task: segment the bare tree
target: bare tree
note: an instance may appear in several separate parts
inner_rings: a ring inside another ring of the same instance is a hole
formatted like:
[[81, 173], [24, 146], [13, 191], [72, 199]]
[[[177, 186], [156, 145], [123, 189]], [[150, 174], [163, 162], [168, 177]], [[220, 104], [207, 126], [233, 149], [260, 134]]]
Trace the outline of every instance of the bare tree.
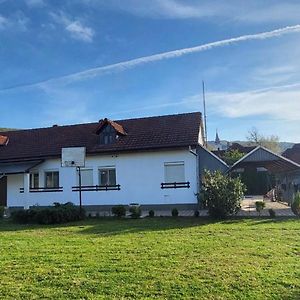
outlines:
[[259, 145], [269, 149], [270, 150], [276, 153], [280, 153], [281, 150], [279, 142], [279, 137], [276, 135], [265, 136], [260, 134], [257, 128], [254, 127], [248, 131], [247, 139], [250, 145]]
[[260, 135], [257, 128], [256, 127], [252, 127], [248, 132], [248, 134], [246, 138], [247, 138], [248, 142], [250, 142], [252, 144], [260, 145], [260, 141], [262, 137]]

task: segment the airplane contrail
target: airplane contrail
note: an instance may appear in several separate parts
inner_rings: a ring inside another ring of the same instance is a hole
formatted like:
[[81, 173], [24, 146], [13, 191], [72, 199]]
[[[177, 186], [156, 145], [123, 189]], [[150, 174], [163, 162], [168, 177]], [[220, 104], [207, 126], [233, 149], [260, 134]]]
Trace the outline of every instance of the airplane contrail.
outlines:
[[245, 41], [258, 40], [263, 40], [288, 34], [300, 32], [300, 25], [295, 25], [293, 26], [289, 26], [271, 31], [254, 34], [245, 35], [233, 38], [213, 42], [197, 46], [175, 50], [138, 58], [104, 66], [97, 67], [63, 76], [49, 79], [33, 83], [14, 86], [0, 89], [0, 92], [24, 88], [42, 87], [48, 84], [55, 83], [67, 84], [108, 73], [124, 71], [131, 68], [141, 65], [157, 61], [179, 57], [190, 54], [209, 50], [215, 48], [229, 45]]

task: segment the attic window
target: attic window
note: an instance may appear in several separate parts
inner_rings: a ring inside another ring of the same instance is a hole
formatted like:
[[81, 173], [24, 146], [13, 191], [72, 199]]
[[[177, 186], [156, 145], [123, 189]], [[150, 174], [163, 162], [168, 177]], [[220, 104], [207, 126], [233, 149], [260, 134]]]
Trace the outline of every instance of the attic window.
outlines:
[[0, 135], [0, 146], [6, 146], [8, 144], [9, 140], [10, 139], [6, 136], [4, 136]]
[[119, 136], [123, 136], [127, 135], [123, 127], [119, 124], [106, 118], [104, 120], [100, 120], [97, 128], [95, 133], [99, 135], [100, 139], [100, 144], [109, 144], [114, 143]]
[[111, 144], [115, 142], [116, 140], [116, 132], [112, 126], [108, 125], [100, 132], [100, 144]]

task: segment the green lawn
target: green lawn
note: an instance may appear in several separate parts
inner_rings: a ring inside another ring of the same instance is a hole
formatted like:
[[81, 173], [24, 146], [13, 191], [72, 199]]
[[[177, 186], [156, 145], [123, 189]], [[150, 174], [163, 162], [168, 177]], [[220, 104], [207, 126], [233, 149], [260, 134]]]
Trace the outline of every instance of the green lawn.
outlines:
[[107, 219], [91, 220], [70, 225], [58, 226], [27, 226], [15, 225], [7, 221], [0, 221], [0, 299], [125, 299], [130, 298], [191, 299], [300, 299], [300, 221], [295, 219], [279, 219], [275, 221], [268, 219], [250, 219], [216, 222], [193, 218], [156, 218], [139, 220], [119, 220]]

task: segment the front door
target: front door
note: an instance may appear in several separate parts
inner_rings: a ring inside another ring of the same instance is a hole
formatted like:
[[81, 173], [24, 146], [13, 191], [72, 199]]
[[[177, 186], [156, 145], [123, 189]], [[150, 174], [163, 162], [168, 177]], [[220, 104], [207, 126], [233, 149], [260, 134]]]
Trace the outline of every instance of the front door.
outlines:
[[5, 176], [0, 179], [0, 206], [7, 206], [7, 177]]

